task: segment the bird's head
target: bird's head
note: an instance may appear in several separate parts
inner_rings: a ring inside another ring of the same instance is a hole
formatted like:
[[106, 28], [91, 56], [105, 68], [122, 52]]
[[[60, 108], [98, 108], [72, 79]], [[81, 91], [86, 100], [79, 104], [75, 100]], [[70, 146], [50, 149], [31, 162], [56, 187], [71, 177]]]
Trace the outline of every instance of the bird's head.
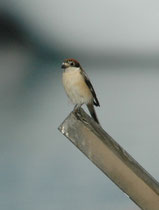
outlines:
[[80, 65], [78, 61], [77, 60], [70, 58], [72, 59], [65, 59], [61, 66], [61, 68], [65, 69], [70, 67], [79, 68], [80, 68]]

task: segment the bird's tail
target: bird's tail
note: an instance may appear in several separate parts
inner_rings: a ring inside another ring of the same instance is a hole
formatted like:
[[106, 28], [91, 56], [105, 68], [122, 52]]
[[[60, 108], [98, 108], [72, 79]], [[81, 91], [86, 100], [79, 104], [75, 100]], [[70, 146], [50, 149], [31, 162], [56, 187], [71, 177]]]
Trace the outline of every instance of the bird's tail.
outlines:
[[100, 124], [95, 111], [93, 104], [87, 104], [88, 109], [93, 119], [99, 124]]

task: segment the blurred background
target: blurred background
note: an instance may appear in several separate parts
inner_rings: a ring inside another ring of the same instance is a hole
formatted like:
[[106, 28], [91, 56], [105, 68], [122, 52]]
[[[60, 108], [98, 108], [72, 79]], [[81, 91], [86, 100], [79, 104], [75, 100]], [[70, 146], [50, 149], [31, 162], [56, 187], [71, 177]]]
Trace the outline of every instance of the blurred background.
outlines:
[[79, 61], [88, 74], [95, 88], [101, 107], [96, 109], [102, 127], [146, 169], [151, 175], [158, 179], [159, 175], [158, 159], [159, 135], [158, 129], [159, 123], [159, 94], [159, 15], [158, 11], [159, 2], [155, 0], [114, 1], [110, 0], [93, 1], [89, 0], [74, 1], [54, 0], [11, 0], [1, 0], [0, 5], [0, 134], [0, 209], [7, 210], [87, 210], [107, 209], [112, 210], [138, 210], [139, 208], [121, 191], [56, 129], [71, 111], [73, 107], [65, 95], [61, 82], [62, 71], [60, 67], [63, 59], [73, 57]]

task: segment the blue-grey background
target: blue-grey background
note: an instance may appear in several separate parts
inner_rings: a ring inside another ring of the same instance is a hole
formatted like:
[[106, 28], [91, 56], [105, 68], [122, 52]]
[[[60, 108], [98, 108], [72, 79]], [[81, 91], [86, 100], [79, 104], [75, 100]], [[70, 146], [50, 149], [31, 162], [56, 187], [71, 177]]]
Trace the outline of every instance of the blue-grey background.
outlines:
[[139, 208], [122, 192], [56, 129], [73, 109], [65, 94], [61, 82], [62, 71], [60, 67], [64, 58], [72, 57], [80, 61], [83, 67], [87, 72], [93, 84], [102, 107], [96, 109], [103, 128], [145, 168], [153, 176], [158, 180], [159, 174], [158, 160], [159, 156], [158, 150], [159, 146], [159, 96], [159, 26], [158, 1], [139, 0], [129, 1], [125, 0], [117, 1], [96, 1], [86, 0], [76, 1], [70, 0], [66, 1], [62, 0], [29, 0], [25, 1], [19, 0], [6, 0], [0, 2], [0, 25], [1, 29], [0, 36], [0, 209], [7, 210], [93, 210], [101, 209], [117, 210], [138, 210]]

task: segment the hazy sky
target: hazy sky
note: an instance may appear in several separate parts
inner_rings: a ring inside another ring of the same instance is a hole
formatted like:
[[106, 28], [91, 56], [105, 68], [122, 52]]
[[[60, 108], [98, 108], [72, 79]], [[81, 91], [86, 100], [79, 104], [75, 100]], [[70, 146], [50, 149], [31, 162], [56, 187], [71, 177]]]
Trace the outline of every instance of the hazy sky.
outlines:
[[[21, 17], [21, 21], [26, 23], [29, 27], [33, 27], [31, 31], [44, 40], [49, 44], [55, 41], [58, 48], [72, 48], [75, 50], [80, 50], [84, 52], [91, 53], [91, 51], [101, 52], [110, 51], [117, 51], [124, 50], [145, 52], [146, 51], [158, 51], [159, 43], [158, 36], [159, 38], [159, 29], [158, 25], [159, 21], [159, 15], [158, 11], [159, 7], [159, 2], [155, 0], [136, 0], [132, 1], [122, 0], [118, 1], [110, 0], [103, 0], [99, 1], [95, 0], [86, 0], [76, 1], [70, 0], [66, 1], [62, 0], [48, 0], [44, 1], [40, 0], [13, 0], [9, 1], [8, 8], [12, 8], [12, 12], [15, 13]], [[7, 1], [5, 3], [7, 6]]]

